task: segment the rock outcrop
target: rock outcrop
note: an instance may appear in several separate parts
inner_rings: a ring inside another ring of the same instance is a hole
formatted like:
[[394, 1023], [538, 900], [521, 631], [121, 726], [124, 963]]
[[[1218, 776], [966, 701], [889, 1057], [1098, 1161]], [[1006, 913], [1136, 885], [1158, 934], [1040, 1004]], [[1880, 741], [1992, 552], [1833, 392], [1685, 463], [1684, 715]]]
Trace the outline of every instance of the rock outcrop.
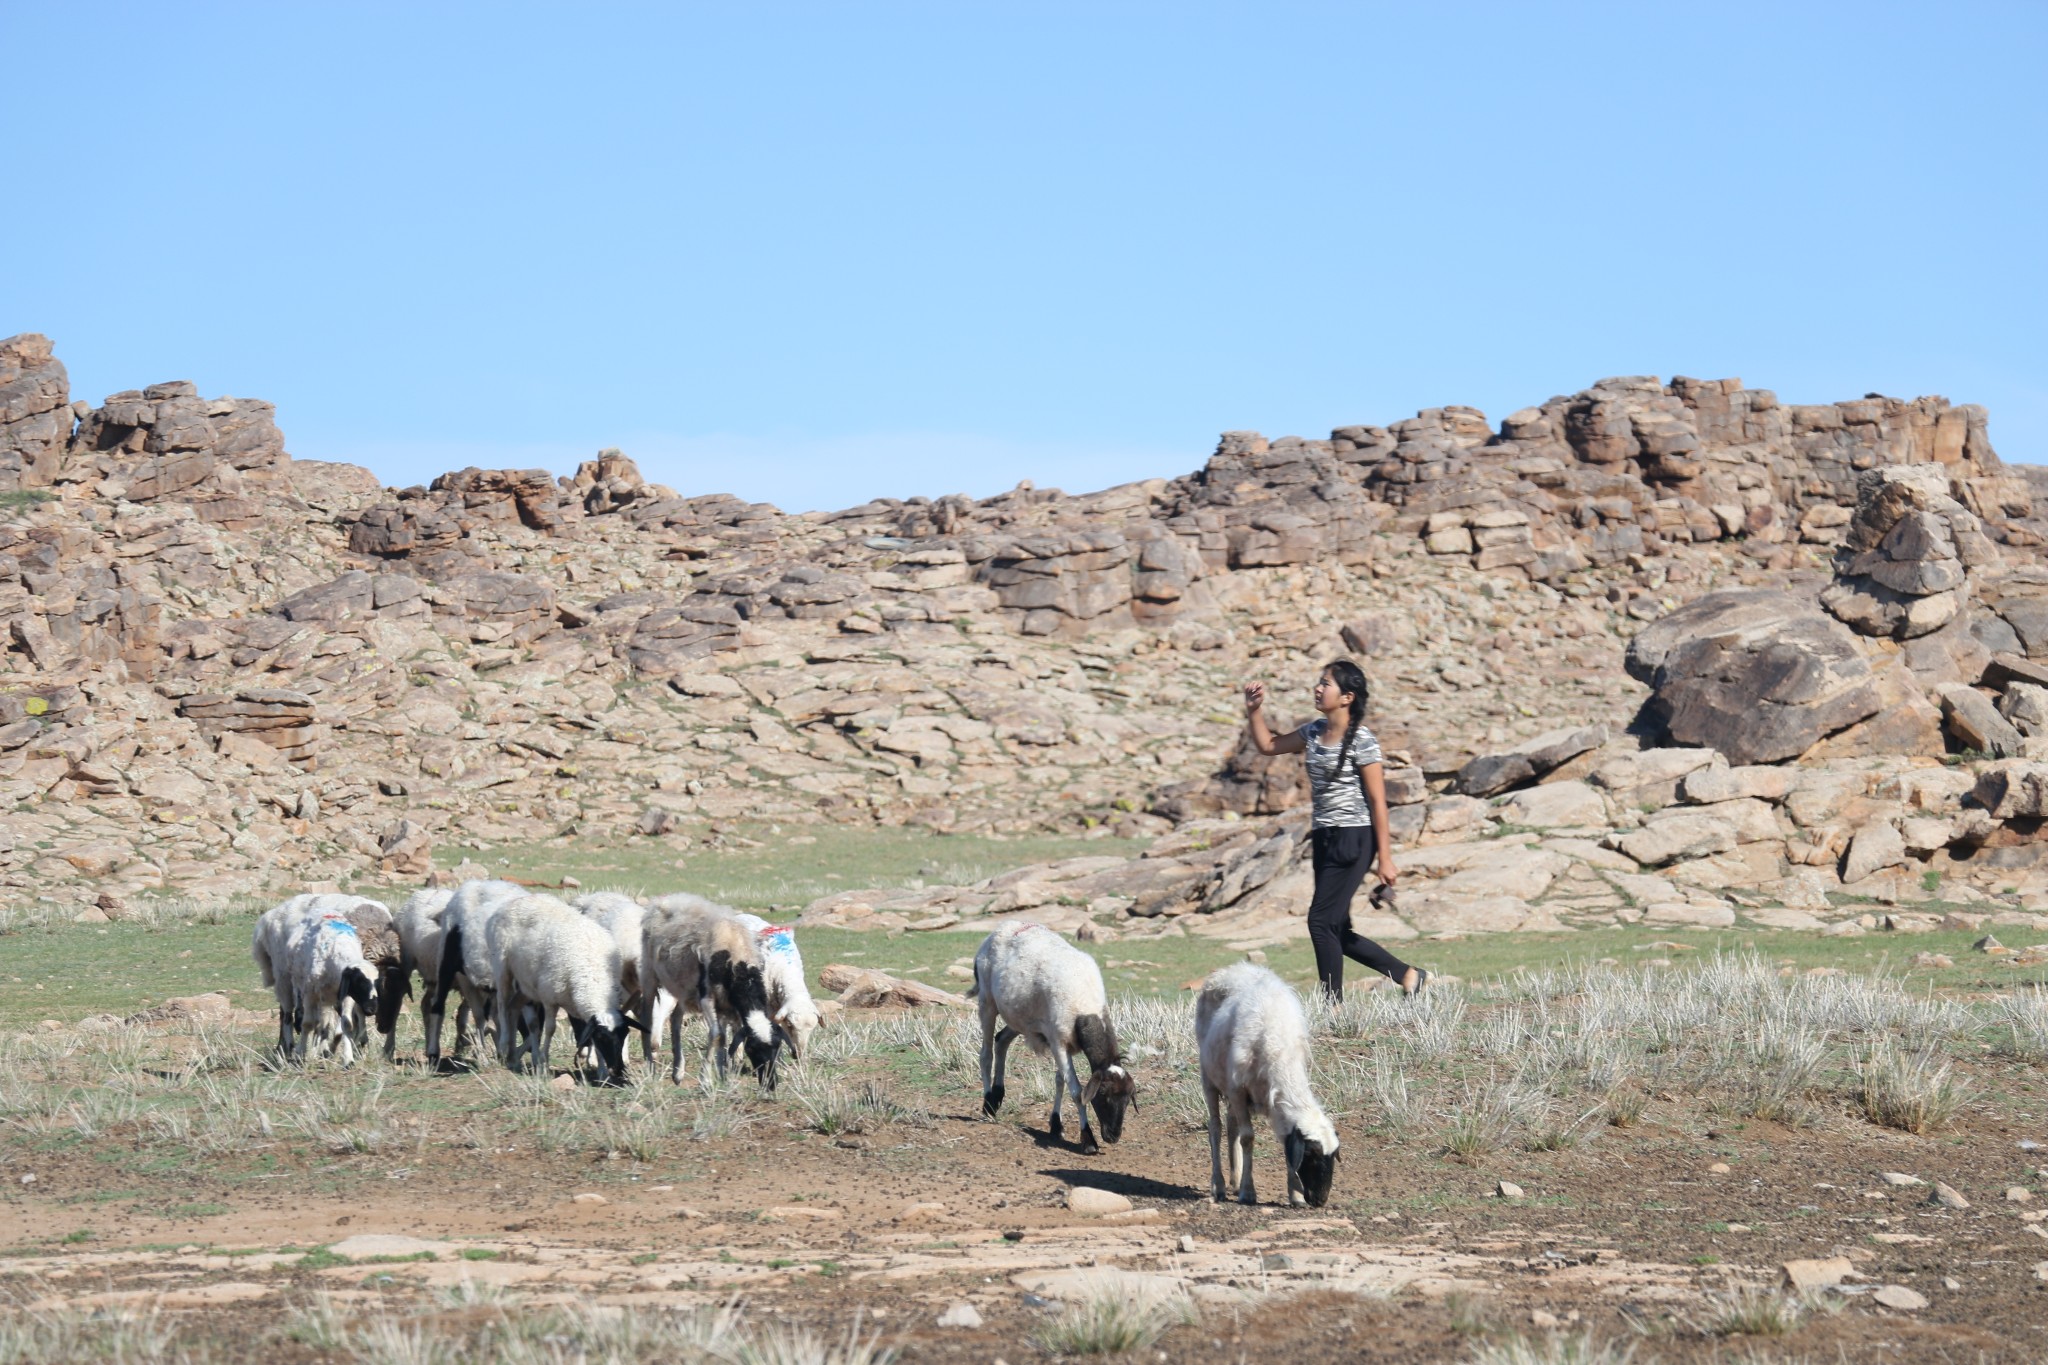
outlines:
[[1305, 905], [1300, 764], [1262, 760], [1244, 744], [1238, 685], [1262, 675], [1281, 693], [1347, 651], [1368, 665], [1392, 812], [1416, 891], [1377, 931], [1392, 935], [1649, 919], [1674, 924], [1820, 915], [1844, 878], [1896, 890], [1931, 868], [2003, 896], [2036, 875], [2026, 795], [1965, 802], [1981, 771], [2048, 758], [2048, 581], [2032, 476], [1998, 465], [1979, 409], [1883, 398], [1801, 409], [1732, 382], [1610, 380], [1491, 425], [1473, 409], [1445, 408], [1316, 440], [1227, 432], [1200, 471], [1074, 496], [1026, 485], [991, 498], [913, 498], [796, 517], [725, 495], [680, 496], [608, 449], [562, 479], [540, 470], [459, 470], [420, 488], [381, 490], [364, 470], [289, 457], [268, 405], [168, 383], [75, 405], [46, 340], [0, 342], [0, 488], [48, 489], [0, 515], [0, 886], [55, 898], [161, 890], [234, 895], [370, 872], [418, 876], [436, 844], [702, 838], [711, 821], [918, 823], [940, 831], [1098, 830], [1159, 837], [1148, 857], [1038, 871], [998, 886], [855, 897], [870, 916], [1095, 915], [1151, 930], [1185, 921], [1232, 933]]

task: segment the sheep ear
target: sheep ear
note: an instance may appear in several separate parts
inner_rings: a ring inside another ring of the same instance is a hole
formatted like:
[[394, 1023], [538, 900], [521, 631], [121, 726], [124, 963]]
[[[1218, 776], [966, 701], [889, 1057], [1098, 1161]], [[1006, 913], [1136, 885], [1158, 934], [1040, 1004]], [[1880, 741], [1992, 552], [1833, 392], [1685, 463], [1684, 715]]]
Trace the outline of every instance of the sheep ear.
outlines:
[[1286, 1166], [1289, 1171], [1298, 1173], [1305, 1155], [1306, 1141], [1298, 1130], [1289, 1134], [1283, 1144]]
[[622, 1012], [622, 1017], [629, 1028], [638, 1031], [645, 1031], [646, 1025], [629, 1013]]
[[1082, 1095], [1083, 1104], [1092, 1104], [1100, 1088], [1101, 1080], [1100, 1075], [1091, 1075], [1090, 1079], [1084, 1085]]

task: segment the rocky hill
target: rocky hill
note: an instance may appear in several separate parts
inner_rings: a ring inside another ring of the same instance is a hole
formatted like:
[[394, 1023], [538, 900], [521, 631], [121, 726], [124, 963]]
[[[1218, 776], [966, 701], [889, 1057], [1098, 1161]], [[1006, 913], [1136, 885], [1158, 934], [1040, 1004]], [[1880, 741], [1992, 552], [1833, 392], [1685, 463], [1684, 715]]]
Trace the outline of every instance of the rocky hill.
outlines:
[[568, 475], [468, 468], [417, 488], [385, 489], [364, 469], [288, 456], [271, 405], [167, 383], [78, 403], [46, 338], [0, 340], [0, 885], [11, 899], [245, 894], [364, 874], [423, 875], [433, 842], [672, 838], [738, 817], [920, 824], [942, 831], [1094, 828], [1164, 836], [1146, 860], [1025, 876], [1044, 896], [960, 887], [818, 906], [819, 917], [976, 915], [1061, 902], [1104, 918], [1273, 913], [1297, 887], [1298, 765], [1266, 765], [1241, 747], [1236, 685], [1252, 675], [1303, 688], [1330, 654], [1366, 661], [1404, 837], [1435, 890], [1413, 896], [1411, 932], [1641, 914], [1645, 905], [1814, 914], [1845, 886], [1900, 898], [1933, 870], [2000, 902], [1986, 913], [2033, 914], [2048, 717], [2048, 485], [1993, 453], [1983, 409], [1930, 398], [1794, 406], [1732, 380], [1615, 378], [1491, 422], [1458, 406], [1312, 440], [1229, 431], [1199, 471], [1078, 495], [1029, 487], [803, 514], [650, 484], [615, 450]]

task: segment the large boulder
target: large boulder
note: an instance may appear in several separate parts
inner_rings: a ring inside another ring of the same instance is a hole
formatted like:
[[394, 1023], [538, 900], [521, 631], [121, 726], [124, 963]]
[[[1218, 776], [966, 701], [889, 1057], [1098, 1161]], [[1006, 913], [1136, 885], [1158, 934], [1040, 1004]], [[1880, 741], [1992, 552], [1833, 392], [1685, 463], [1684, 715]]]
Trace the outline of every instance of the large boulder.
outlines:
[[1704, 596], [1643, 629], [1632, 641], [1625, 662], [1630, 675], [1654, 689], [1642, 717], [1675, 744], [1715, 748], [1737, 766], [1794, 758], [1824, 738], [1880, 711], [1884, 700], [1854, 635], [1844, 626], [1799, 597], [1771, 590], [1732, 590]]

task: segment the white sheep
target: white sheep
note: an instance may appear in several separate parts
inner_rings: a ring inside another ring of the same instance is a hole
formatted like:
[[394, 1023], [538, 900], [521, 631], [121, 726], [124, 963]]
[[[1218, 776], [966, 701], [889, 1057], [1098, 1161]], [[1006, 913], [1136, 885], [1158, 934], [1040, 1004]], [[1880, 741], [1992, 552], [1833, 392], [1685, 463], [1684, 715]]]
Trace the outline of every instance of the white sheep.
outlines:
[[320, 898], [311, 894], [297, 894], [263, 912], [257, 919], [252, 936], [252, 957], [259, 969], [262, 984], [273, 989], [279, 1012], [277, 1052], [281, 1056], [289, 1056], [293, 1051], [297, 1030], [289, 972], [289, 944], [309, 906]]
[[525, 887], [501, 880], [473, 880], [456, 888], [441, 916], [442, 938], [433, 994], [421, 1001], [426, 1030], [426, 1053], [429, 1066], [438, 1066], [441, 1059], [440, 1036], [450, 990], [459, 991], [479, 1032], [485, 1020], [494, 1018], [491, 1008], [497, 977], [497, 964], [490, 956], [487, 928], [492, 917], [505, 905], [527, 894]]
[[354, 1064], [353, 1030], [344, 1003], [352, 1003], [359, 1019], [373, 1016], [378, 1005], [377, 970], [364, 954], [359, 932], [341, 912], [307, 914], [292, 937], [288, 951], [288, 965], [297, 1035], [292, 1055], [303, 1062], [310, 1042], [318, 1042], [323, 1056], [339, 1052], [344, 1067]]
[[545, 1070], [558, 1010], [568, 1013], [578, 1048], [588, 1048], [595, 1057], [600, 1081], [624, 1081], [623, 1043], [626, 1032], [637, 1024], [623, 1012], [618, 949], [609, 930], [549, 894], [530, 894], [501, 903], [486, 927], [490, 955], [497, 967], [498, 1048], [501, 1061], [510, 1068], [519, 1050], [514, 1041], [513, 1024], [529, 1006], [537, 1010], [526, 1047], [530, 1071]]
[[[429, 1043], [437, 1043], [439, 1017], [433, 1006], [444, 931], [442, 918], [454, 893], [452, 889], [428, 889], [416, 890], [393, 915], [393, 924], [400, 943], [399, 981], [402, 993], [409, 994], [413, 975], [417, 973], [421, 982], [421, 1009], [424, 1025], [435, 1032]], [[385, 1036], [386, 1059], [392, 1059], [395, 1051], [395, 1023], [397, 1006], [387, 1001], [386, 1008], [393, 1015], [394, 1029]], [[468, 1010], [466, 1002], [458, 1007], [457, 1052], [461, 1051]]]
[[754, 934], [758, 942], [771, 1019], [788, 1043], [792, 1059], [800, 1062], [821, 1019], [807, 984], [803, 961], [791, 928], [772, 925], [757, 915], [741, 912], [734, 917]]
[[[1124, 1063], [1108, 1012], [1106, 990], [1096, 960], [1042, 925], [1010, 922], [989, 935], [975, 955], [973, 995], [979, 1002], [982, 1029], [981, 1067], [984, 1115], [995, 1116], [1003, 1102], [1006, 1059], [1010, 1044], [1021, 1035], [1033, 1051], [1052, 1058], [1057, 1073], [1048, 1131], [1057, 1139], [1063, 1135], [1060, 1080], [1072, 1092], [1081, 1124], [1080, 1153], [1091, 1155], [1100, 1151], [1088, 1112], [1093, 1109], [1106, 1142], [1119, 1141], [1127, 1107], [1135, 1107], [1135, 1085]], [[1072, 1062], [1075, 1052], [1088, 1057], [1092, 1075], [1084, 1087]]]
[[[633, 898], [616, 892], [592, 892], [570, 902], [571, 906], [610, 932], [619, 953], [619, 976], [625, 1000], [638, 1006], [647, 993], [641, 970], [641, 959], [645, 908]], [[651, 1064], [654, 1054], [654, 1042], [675, 1006], [675, 998], [666, 991], [656, 990], [645, 1006], [647, 1013], [640, 1029], [644, 1059]]]
[[[1328, 1197], [1340, 1144], [1335, 1129], [1311, 1092], [1309, 1027], [1299, 996], [1271, 970], [1251, 963], [1239, 963], [1214, 971], [1204, 982], [1196, 1004], [1195, 1022], [1212, 1157], [1212, 1198], [1221, 1203], [1227, 1196], [1221, 1149], [1228, 1145], [1240, 1203], [1256, 1204], [1252, 1164], [1255, 1114], [1267, 1116], [1284, 1153], [1290, 1204], [1322, 1207]], [[1226, 1105], [1228, 1120], [1227, 1134], [1218, 1111]]]
[[[382, 987], [386, 967], [395, 965], [398, 942], [389, 929], [391, 914], [380, 902], [342, 893], [300, 893], [259, 915], [252, 936], [252, 953], [264, 985], [272, 988], [279, 1007], [278, 1054], [290, 1056], [299, 1050], [296, 1038], [300, 1025], [290, 974], [294, 940], [321, 917], [336, 916], [351, 920], [365, 935], [365, 955], [377, 969]], [[368, 1020], [352, 1015], [353, 1001], [342, 1001], [343, 1023], [360, 1039]]]
[[685, 892], [655, 899], [644, 918], [642, 964], [644, 989], [670, 991], [679, 1006], [669, 1018], [672, 1081], [681, 1084], [684, 1068], [681, 1038], [684, 1015], [681, 1006], [694, 1001], [706, 1021], [709, 1034], [704, 1079], [708, 1085], [714, 1061], [721, 1079], [728, 1070], [728, 1058], [721, 1045], [726, 1027], [738, 1034], [751, 1068], [768, 1088], [775, 1086], [776, 1032], [770, 1016], [757, 939], [729, 909]]

